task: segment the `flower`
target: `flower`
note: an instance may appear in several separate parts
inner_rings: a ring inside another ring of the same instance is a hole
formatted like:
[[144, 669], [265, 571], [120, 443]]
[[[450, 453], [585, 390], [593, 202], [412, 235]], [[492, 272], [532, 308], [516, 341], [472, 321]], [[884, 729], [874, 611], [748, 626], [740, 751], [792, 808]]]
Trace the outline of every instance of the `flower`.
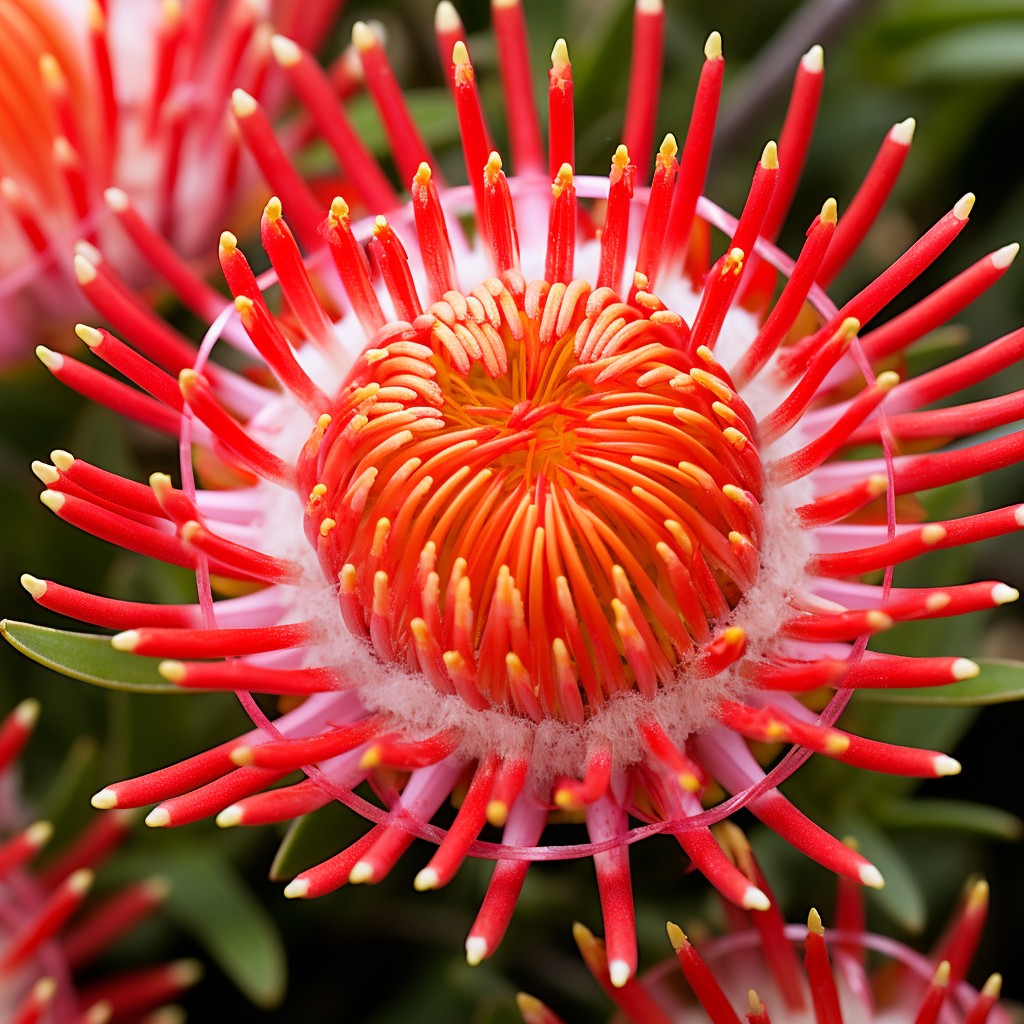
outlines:
[[[837, 930], [826, 936], [819, 913], [811, 909], [806, 927], [786, 925], [777, 908], [739, 912], [727, 907], [730, 929], [727, 935], [701, 944], [702, 956], [679, 927], [669, 921], [666, 929], [677, 957], [619, 989], [610, 982], [605, 944], [579, 922], [572, 932], [588, 969], [617, 1006], [625, 1021], [640, 1024], [704, 1024], [739, 1024], [742, 1005], [749, 1024], [769, 1024], [771, 1019], [800, 1024], [885, 1021], [889, 1024], [933, 1024], [940, 1020], [965, 1024], [1006, 1023], [1010, 1018], [998, 1003], [1003, 978], [991, 974], [980, 993], [964, 981], [979, 942], [988, 909], [989, 889], [984, 879], [969, 882], [959, 908], [933, 952], [926, 957], [889, 938], [865, 932], [862, 891], [840, 879], [837, 904]], [[723, 842], [742, 871], [766, 892], [770, 892], [743, 834], [735, 826], [722, 825]], [[522, 992], [517, 1000], [525, 1024], [561, 1024], [561, 1019], [537, 998]], [[794, 946], [802, 943], [805, 953], [802, 968]], [[678, 968], [687, 984], [678, 984]], [[882, 964], [868, 961], [880, 955]]]
[[[300, 5], [292, 0], [275, 0], [269, 12], [252, 0], [214, 6], [205, 0], [12, 0], [0, 9], [0, 44], [4, 69], [0, 99], [0, 215], [5, 241], [0, 257], [0, 361], [18, 357], [39, 334], [39, 323], [65, 323], [89, 307], [68, 284], [72, 243], [81, 238], [102, 243], [114, 270], [139, 283], [138, 256], [160, 272], [174, 275], [183, 296], [203, 318], [216, 315], [220, 299], [182, 260], [204, 252], [212, 230], [220, 227], [236, 196], [240, 169], [238, 140], [223, 128], [231, 87], [242, 84], [259, 96], [270, 62], [271, 23], [309, 43], [318, 39], [340, 6], [339, 0], [318, 0]], [[123, 231], [111, 230], [109, 212]]]
[[[531, 860], [590, 855], [595, 863], [613, 982], [623, 986], [637, 969], [628, 842], [667, 830], [727, 900], [747, 909], [767, 908], [769, 898], [724, 855], [707, 826], [743, 805], [789, 842], [843, 877], [881, 887], [878, 869], [803, 815], [777, 786], [812, 751], [872, 770], [927, 778], [957, 773], [960, 764], [940, 752], [891, 746], [835, 728], [850, 689], [955, 683], [979, 671], [965, 658], [895, 656], [866, 650], [868, 636], [902, 620], [956, 615], [1014, 601], [1018, 592], [999, 582], [916, 589], [891, 587], [892, 567], [924, 553], [1018, 530], [1021, 505], [939, 523], [897, 520], [897, 499], [1018, 460], [1020, 434], [947, 451], [916, 450], [1014, 420], [1020, 396], [923, 412], [922, 407], [991, 376], [1024, 354], [1022, 330], [907, 382], [871, 366], [898, 353], [1003, 276], [1018, 247], [995, 251], [896, 318], [858, 338], [863, 326], [941, 254], [966, 224], [974, 196], [965, 196], [876, 281], [836, 309], [821, 290], [856, 248], [886, 197], [911, 143], [913, 121], [895, 125], [841, 222], [828, 199], [794, 262], [772, 245], [798, 181], [824, 76], [820, 47], [802, 58], [779, 144], [766, 144], [738, 222], [702, 197], [724, 64], [718, 33], [709, 38], [681, 164], [672, 135], [660, 145], [647, 188], [664, 19], [661, 3], [639, 0], [626, 136], [604, 178], [575, 174], [571, 65], [564, 40], [551, 53], [547, 167], [530, 96], [522, 7], [509, 1], [494, 8], [516, 177], [508, 179], [492, 146], [457, 14], [442, 2], [435, 27], [446, 52], [470, 185], [440, 183], [373, 31], [357, 23], [352, 36], [412, 201], [392, 215], [354, 224], [342, 197], [315, 223], [295, 173], [277, 161], [260, 233], [281, 295], [259, 283], [232, 234], [222, 235], [219, 260], [236, 302], [215, 321], [199, 354], [158, 319], [116, 302], [103, 311], [139, 350], [92, 326], [78, 327], [91, 351], [148, 392], [128, 388], [67, 355], [40, 354], [60, 381], [194, 446], [196, 467], [210, 486], [196, 491], [187, 458], [180, 488], [158, 473], [148, 489], [59, 450], [37, 468], [45, 504], [63, 520], [139, 553], [198, 570], [199, 603], [169, 607], [129, 604], [26, 576], [24, 585], [42, 606], [111, 629], [116, 650], [164, 659], [160, 673], [183, 689], [239, 691], [254, 730], [176, 765], [106, 787], [93, 800], [101, 809], [158, 803], [147, 823], [172, 827], [215, 814], [222, 827], [290, 820], [338, 798], [374, 822], [361, 840], [291, 881], [285, 895], [308, 899], [350, 882], [380, 882], [418, 834], [439, 846], [415, 881], [419, 890], [444, 886], [470, 854], [499, 861], [465, 947], [471, 964], [492, 954], [505, 932]], [[205, 357], [236, 314], [262, 362], [242, 375]], [[277, 37], [271, 48], [326, 133], [334, 122], [302, 83], [313, 62], [295, 41]], [[585, 820], [590, 844], [536, 847], [553, 809]], [[799, 745], [767, 776], [747, 740]], [[306, 264], [282, 213], [296, 204], [298, 232], [320, 243]], [[798, 698], [825, 686], [843, 689], [820, 716]], [[466, 794], [449, 829], [429, 823], [462, 784]], [[700, 801], [714, 781], [734, 796], [707, 812]], [[731, 236], [722, 256], [710, 259], [710, 226]], [[279, 697], [272, 723], [250, 693]], [[367, 780], [388, 810], [352, 793]], [[503, 829], [501, 845], [479, 840], [485, 825]], [[302, 767], [307, 779], [268, 789]], [[213, 604], [209, 573], [227, 596]], [[253, 108], [236, 94], [236, 118]]]
[[95, 870], [121, 842], [127, 828], [123, 815], [98, 819], [42, 870], [32, 870], [30, 862], [52, 837], [53, 825], [43, 820], [24, 827], [25, 812], [14, 788], [16, 759], [30, 736], [40, 710], [37, 702], [25, 699], [0, 724], [0, 775], [5, 793], [0, 816], [0, 1018], [12, 1024], [76, 1024], [113, 1024], [151, 1020], [147, 1015], [187, 990], [199, 977], [201, 966], [192, 960], [131, 969], [78, 981], [75, 977], [154, 912], [168, 894], [166, 881], [154, 878], [133, 883], [108, 893], [80, 914], [93, 882]]

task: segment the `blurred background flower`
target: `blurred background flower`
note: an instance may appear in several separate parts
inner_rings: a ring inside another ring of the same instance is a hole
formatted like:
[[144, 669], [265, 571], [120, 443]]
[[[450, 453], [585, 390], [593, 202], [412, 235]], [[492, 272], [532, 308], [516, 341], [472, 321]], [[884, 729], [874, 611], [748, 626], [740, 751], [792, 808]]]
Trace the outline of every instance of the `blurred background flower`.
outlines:
[[[1004, 244], [1024, 218], [1024, 195], [1010, 160], [991, 157], [1018, 129], [1020, 12], [1014, 4], [894, 3], [768, 4], [736, 11], [669, 4], [664, 94], [681, 100], [662, 105], [656, 131], [677, 131], [699, 70], [694, 56], [712, 27], [723, 33], [729, 67], [708, 195], [737, 209], [764, 138], [777, 131], [795, 61], [813, 42], [825, 42], [828, 85], [792, 225], [810, 223], [822, 196], [836, 193], [842, 211], [888, 124], [905, 115], [919, 120], [913, 155], [880, 220], [837, 287], [847, 295], [908, 244], [949, 198], [973, 190], [980, 202], [958, 246], [956, 268]], [[297, 979], [286, 1008], [252, 1020], [316, 1019], [317, 1008], [342, 998], [355, 1019], [387, 1022], [415, 1012], [425, 1019], [511, 1020], [511, 994], [521, 986], [543, 993], [556, 976], [582, 1007], [592, 998], [559, 923], [572, 916], [595, 920], [591, 876], [584, 866], [564, 865], [526, 884], [519, 926], [497, 960], [469, 973], [458, 951], [466, 904], [481, 893], [488, 866], [469, 864], [450, 890], [410, 904], [402, 889], [427, 852], [384, 891], [349, 892], [325, 906], [279, 907], [264, 889], [293, 949]], [[974, 709], [931, 708], [942, 696], [924, 695], [917, 704], [856, 701], [842, 721], [845, 728], [920, 746], [957, 750], [966, 773], [910, 800], [911, 786], [818, 763], [797, 773], [788, 792], [837, 833], [855, 832], [890, 883], [869, 907], [882, 930], [934, 931], [965, 873], [984, 869], [1001, 892], [987, 943], [1001, 945], [1024, 906], [1016, 849], [998, 844], [1019, 834], [1020, 792], [991, 750], [1012, 750], [1022, 724], [1019, 705], [983, 715], [973, 730]], [[38, 370], [22, 373], [5, 384], [0, 460], [5, 518], [5, 612], [28, 607], [15, 581], [22, 566], [49, 578], [135, 600], [188, 600], [189, 576], [147, 565], [40, 521], [24, 467], [59, 436], [72, 450], [139, 480], [168, 463], [167, 450], [147, 431], [123, 436], [108, 413], [61, 396]], [[4, 652], [10, 700], [30, 689], [55, 697], [44, 727], [49, 750], [62, 749], [84, 730], [105, 737], [94, 786], [175, 759], [182, 735], [212, 743], [243, 721], [230, 698], [142, 700], [134, 696], [93, 694], [31, 669]], [[577, 98], [577, 170], [601, 174], [621, 122], [632, 13], [620, 4], [527, 5], [535, 66], [540, 67], [556, 36], [570, 35]], [[414, 91], [411, 105], [450, 180], [460, 180], [452, 110], [434, 50], [430, 7], [399, 3], [350, 7], [323, 52], [340, 54], [356, 17], [381, 20], [400, 81]], [[713, 916], [705, 886], [680, 878], [680, 858], [664, 840], [636, 854], [641, 950], [659, 950], [666, 892], [677, 905]], [[976, 614], [942, 634], [901, 625], [890, 637], [894, 651], [953, 655], [975, 650], [998, 658], [1021, 658], [1019, 619], [1013, 610], [995, 632]], [[910, 359], [918, 371], [948, 358], [954, 347], [994, 337], [1022, 320], [1020, 291], [1006, 285], [929, 338]], [[1004, 540], [969, 552], [932, 554], [920, 578], [1002, 579], [1021, 586], [1021, 548]], [[292, 835], [275, 868], [282, 878], [331, 851], [359, 824], [331, 807]], [[772, 870], [782, 902], [798, 913], [811, 901], [827, 906], [827, 882], [755, 831], [753, 840]], [[1022, 494], [1019, 474], [1007, 469], [927, 510], [936, 519], [1009, 504]], [[487, 4], [460, 4], [486, 107], [496, 109], [500, 79], [489, 38]], [[199, 864], [212, 863], [229, 847], [260, 887], [268, 836], [249, 835], [210, 845], [200, 825], [181, 842]], [[381, 994], [359, 983], [384, 944], [409, 975], [403, 992]], [[355, 96], [350, 105], [353, 123], [376, 152], [385, 150], [367, 97]], [[1021, 689], [1018, 669], [993, 662], [1005, 696]], [[910, 291], [908, 303], [950, 275], [940, 266]], [[313, 150], [306, 170], [325, 174], [333, 163]], [[1008, 966], [984, 946], [978, 961], [989, 970]], [[1018, 373], [1009, 371], [998, 392], [1022, 386]], [[780, 243], [792, 252], [800, 243], [798, 230]], [[1012, 970], [1007, 968], [1007, 991], [1019, 995]], [[212, 1011], [199, 1005], [193, 1019], [213, 1019]], [[897, 577], [901, 586], [916, 584], [910, 573]]]

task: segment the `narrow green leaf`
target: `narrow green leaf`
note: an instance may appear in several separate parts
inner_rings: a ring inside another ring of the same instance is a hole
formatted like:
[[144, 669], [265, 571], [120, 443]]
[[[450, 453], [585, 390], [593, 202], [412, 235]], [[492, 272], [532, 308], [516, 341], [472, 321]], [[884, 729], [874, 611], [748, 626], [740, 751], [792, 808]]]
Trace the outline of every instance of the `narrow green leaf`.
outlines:
[[158, 659], [117, 651], [111, 646], [109, 636], [70, 632], [4, 619], [0, 624], [0, 633], [12, 646], [33, 660], [66, 676], [109, 689], [135, 692], [180, 694], [184, 691], [163, 679], [157, 672]]
[[163, 845], [160, 853], [142, 852], [127, 853], [118, 858], [119, 866], [136, 876], [161, 875], [170, 881], [170, 893], [166, 906], [166, 914], [192, 934], [224, 972], [253, 1004], [269, 1009], [280, 1003], [286, 989], [287, 959], [283, 943], [274, 921], [228, 860], [210, 845], [193, 846], [186, 842], [177, 842], [170, 852]]
[[1024, 699], [1024, 662], [1000, 659], [978, 659], [981, 673], [973, 678], [943, 686], [909, 689], [858, 689], [858, 700], [882, 703], [933, 706], [978, 706], [1004, 703]]
[[884, 803], [877, 806], [876, 813], [882, 823], [892, 828], [909, 830], [926, 829], [947, 833], [951, 831], [971, 834], [1016, 843], [1024, 834], [1024, 823], [1016, 816], [1000, 809], [967, 801], [947, 799], [915, 798]]
[[925, 898], [913, 868], [899, 849], [872, 821], [857, 813], [840, 815], [836, 831], [841, 835], [849, 835], [856, 839], [859, 852], [877, 867], [885, 880], [885, 888], [870, 893], [872, 897], [902, 928], [916, 934], [923, 930], [927, 915]]

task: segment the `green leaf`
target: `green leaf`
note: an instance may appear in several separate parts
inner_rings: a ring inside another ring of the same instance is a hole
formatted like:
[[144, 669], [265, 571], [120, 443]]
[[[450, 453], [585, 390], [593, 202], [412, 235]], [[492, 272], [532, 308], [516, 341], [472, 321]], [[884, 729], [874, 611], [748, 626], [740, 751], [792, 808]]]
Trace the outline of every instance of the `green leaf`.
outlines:
[[873, 899], [903, 928], [916, 934], [923, 930], [927, 915], [925, 898], [913, 868], [896, 845], [867, 818], [855, 813], [840, 815], [836, 830], [842, 835], [850, 835], [856, 839], [859, 852], [876, 866], [885, 880], [885, 887], [871, 893]]
[[165, 876], [172, 885], [165, 912], [195, 936], [220, 967], [249, 1000], [261, 1007], [269, 1009], [279, 1004], [285, 993], [287, 977], [287, 961], [284, 946], [274, 922], [257, 897], [244, 883], [230, 863], [209, 846], [198, 847], [182, 842], [174, 844], [173, 851], [119, 858], [135, 873]]
[[109, 636], [69, 632], [4, 619], [0, 624], [0, 633], [15, 648], [33, 660], [66, 676], [105, 688], [134, 692], [176, 694], [186, 692], [162, 678], [156, 670], [160, 660], [115, 650], [111, 645]]
[[1004, 703], [1024, 699], [1024, 662], [1000, 659], [978, 659], [981, 673], [973, 678], [944, 686], [907, 689], [858, 689], [858, 700], [906, 705], [941, 706], [978, 706]]
[[889, 827], [908, 830], [925, 829], [946, 832], [953, 831], [1011, 842], [1019, 841], [1024, 833], [1024, 823], [1015, 815], [997, 808], [965, 801], [948, 799], [917, 798], [880, 804], [875, 808], [879, 820]]

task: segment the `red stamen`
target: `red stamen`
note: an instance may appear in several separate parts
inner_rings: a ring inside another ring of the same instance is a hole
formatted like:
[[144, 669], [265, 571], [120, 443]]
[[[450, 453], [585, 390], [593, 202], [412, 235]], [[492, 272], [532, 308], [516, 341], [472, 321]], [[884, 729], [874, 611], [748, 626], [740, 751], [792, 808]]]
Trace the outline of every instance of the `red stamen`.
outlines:
[[565, 40], [560, 38], [556, 42], [551, 54], [551, 68], [549, 72], [549, 129], [548, 178], [554, 180], [563, 164], [575, 167], [574, 106], [572, 69]]
[[681, 263], [688, 248], [698, 198], [704, 190], [724, 72], [724, 60], [722, 56], [721, 38], [718, 32], [712, 32], [705, 45], [704, 51], [706, 59], [701, 72], [683, 151], [680, 179], [673, 198], [666, 231], [669, 247], [668, 256], [673, 263]]
[[359, 56], [366, 82], [384, 126], [401, 181], [411, 181], [420, 163], [425, 162], [435, 168], [439, 166], [420, 134], [405, 102], [403, 92], [395, 79], [383, 47], [375, 32], [363, 22], [357, 21], [352, 28], [352, 42]]
[[[411, 189], [411, 202], [415, 218], [420, 252], [428, 280], [430, 301], [437, 302], [448, 292], [456, 288], [456, 275], [455, 264], [443, 211], [429, 165], [421, 164], [412, 182]], [[483, 182], [483, 173], [479, 177]]]
[[510, 147], [517, 173], [543, 173], [543, 151], [537, 111], [533, 101], [533, 88], [525, 20], [520, 0], [496, 0], [491, 7], [492, 29], [497, 45]]
[[816, 1020], [820, 1024], [843, 1024], [843, 1018], [827, 949], [824, 938], [824, 932], [818, 912], [813, 909], [809, 912], [805, 954], [805, 965], [810, 985]]
[[653, 142], [664, 55], [665, 14], [663, 0], [638, 0], [634, 9], [632, 46], [629, 79], [629, 87], [623, 133], [623, 141], [628, 151], [636, 155], [640, 163], [642, 184], [647, 182], [646, 170]]
[[382, 278], [395, 307], [398, 320], [412, 323], [423, 311], [412, 276], [407, 254], [399, 238], [383, 216], [378, 216], [375, 221], [369, 248], [371, 258]]
[[560, 282], [568, 285], [573, 279], [573, 273], [576, 227], [576, 194], [571, 165], [562, 164], [552, 185], [552, 201], [549, 223], [545, 278], [550, 283]]
[[844, 266], [858, 247], [877, 216], [895, 183], [910, 148], [916, 123], [912, 117], [894, 126], [887, 135], [869, 171], [846, 211], [835, 242], [818, 275], [818, 282], [823, 287], [827, 287]]
[[496, 271], [500, 276], [507, 272], [520, 273], [519, 244], [513, 205], [499, 155], [492, 151], [487, 162], [484, 173], [485, 190], [484, 195], [484, 234], [490, 246]]
[[338, 274], [354, 311], [368, 337], [372, 336], [386, 321], [375, 292], [369, 278], [369, 264], [365, 253], [351, 231], [348, 204], [340, 197], [335, 197], [323, 227]]
[[626, 146], [619, 146], [613, 158], [609, 178], [609, 191], [604, 224], [601, 230], [601, 248], [600, 265], [597, 281], [597, 289], [608, 288], [617, 293], [621, 287], [626, 248], [628, 239], [629, 209], [633, 194], [636, 166], [631, 162]]
[[85, 966], [152, 914], [164, 901], [168, 893], [168, 886], [162, 879], [152, 879], [130, 885], [111, 895], [87, 917], [75, 925], [63, 938], [61, 943], [64, 953], [74, 970]]
[[294, 91], [309, 113], [318, 132], [334, 153], [341, 168], [367, 209], [379, 211], [389, 211], [396, 203], [395, 190], [358, 133], [352, 126], [331, 82], [314, 57], [295, 42], [281, 35], [275, 35], [270, 42], [274, 60], [285, 72]]
[[666, 928], [684, 975], [705, 1011], [713, 1024], [742, 1024], [730, 1005], [727, 998], [708, 967], [696, 951], [680, 928], [672, 922], [668, 922]]
[[[667, 239], [670, 246], [673, 238], [669, 210], [674, 203], [673, 192], [679, 165], [676, 159], [677, 147], [675, 137], [669, 133], [663, 141], [656, 157], [656, 165], [641, 234], [633, 286], [630, 291], [630, 301], [635, 303], [636, 290], [653, 290], [662, 261], [663, 249]], [[637, 275], [643, 279], [638, 285]]]
[[483, 170], [494, 147], [482, 110], [474, 69], [471, 63], [465, 43], [461, 39], [454, 45], [449, 72], [449, 81], [455, 101], [467, 177], [473, 188], [478, 222], [484, 223], [484, 179]]

